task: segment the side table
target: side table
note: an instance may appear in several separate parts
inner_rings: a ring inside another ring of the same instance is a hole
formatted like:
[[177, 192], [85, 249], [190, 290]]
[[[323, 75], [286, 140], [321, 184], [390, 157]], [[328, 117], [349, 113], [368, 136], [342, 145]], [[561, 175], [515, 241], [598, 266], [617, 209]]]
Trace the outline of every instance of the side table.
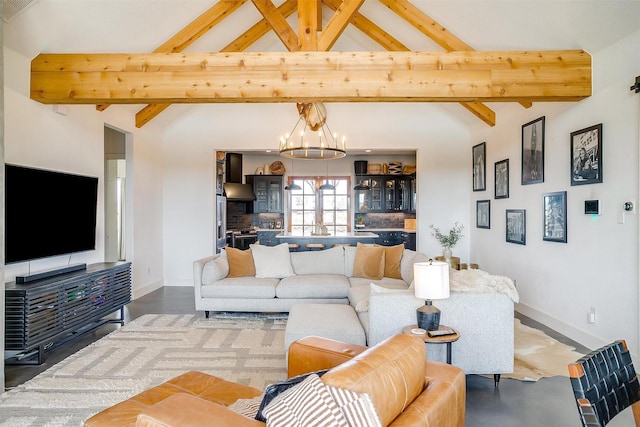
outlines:
[[416, 325], [410, 325], [403, 328], [403, 333], [406, 334], [416, 336], [422, 339], [427, 344], [447, 344], [446, 355], [447, 363], [451, 364], [452, 347], [452, 343], [456, 341], [460, 338], [459, 332], [453, 328], [443, 325], [439, 326], [438, 330], [451, 329], [456, 332], [453, 334], [435, 337], [431, 337], [426, 333], [417, 334], [412, 332], [413, 329], [417, 329], [419, 327]]

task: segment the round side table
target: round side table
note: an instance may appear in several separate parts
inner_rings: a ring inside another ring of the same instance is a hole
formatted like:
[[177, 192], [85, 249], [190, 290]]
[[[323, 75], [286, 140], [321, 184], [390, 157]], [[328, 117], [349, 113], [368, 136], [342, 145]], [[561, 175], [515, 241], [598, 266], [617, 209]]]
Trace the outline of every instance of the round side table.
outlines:
[[458, 331], [448, 326], [442, 325], [439, 326], [438, 330], [450, 329], [454, 330], [455, 334], [452, 334], [434, 337], [430, 337], [427, 332], [421, 333], [415, 333], [411, 331], [419, 328], [417, 325], [410, 325], [403, 328], [403, 332], [404, 334], [416, 336], [422, 339], [427, 344], [447, 344], [446, 355], [447, 363], [451, 365], [452, 343], [456, 341], [461, 337]]

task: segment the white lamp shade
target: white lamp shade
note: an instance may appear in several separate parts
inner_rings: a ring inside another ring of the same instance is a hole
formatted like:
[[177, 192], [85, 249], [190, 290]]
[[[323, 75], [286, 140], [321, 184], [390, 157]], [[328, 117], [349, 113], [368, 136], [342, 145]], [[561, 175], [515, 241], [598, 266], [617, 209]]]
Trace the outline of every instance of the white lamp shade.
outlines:
[[414, 263], [414, 279], [415, 297], [425, 300], [444, 299], [450, 297], [449, 284], [449, 270], [450, 266], [448, 262], [434, 261]]

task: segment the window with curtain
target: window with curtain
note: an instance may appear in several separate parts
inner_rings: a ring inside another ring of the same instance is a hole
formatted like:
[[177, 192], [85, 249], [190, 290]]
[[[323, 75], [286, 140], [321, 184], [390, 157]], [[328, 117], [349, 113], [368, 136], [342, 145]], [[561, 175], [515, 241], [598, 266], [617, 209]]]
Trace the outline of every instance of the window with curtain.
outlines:
[[[343, 233], [350, 230], [350, 204], [349, 199], [350, 177], [344, 177], [299, 177], [289, 177], [289, 184], [295, 183], [302, 189], [296, 190], [290, 190], [289, 231], [296, 234], [310, 235], [315, 232], [315, 226], [322, 223], [330, 234]], [[321, 191], [320, 186], [326, 183], [333, 185], [335, 189]]]

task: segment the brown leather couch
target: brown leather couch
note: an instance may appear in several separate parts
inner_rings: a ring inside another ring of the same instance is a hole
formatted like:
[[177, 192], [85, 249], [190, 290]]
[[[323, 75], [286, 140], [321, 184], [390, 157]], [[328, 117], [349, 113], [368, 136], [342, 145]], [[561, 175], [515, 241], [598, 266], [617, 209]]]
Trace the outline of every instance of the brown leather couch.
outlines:
[[[425, 345], [421, 339], [407, 335], [396, 335], [371, 348], [342, 343], [318, 337], [307, 337], [292, 344], [289, 349], [288, 366], [289, 376], [330, 368], [321, 378], [325, 384], [369, 394], [383, 426], [463, 427], [465, 423], [465, 376], [462, 370], [453, 366], [426, 360]], [[199, 372], [189, 372], [104, 410], [86, 421], [84, 426], [138, 426], [142, 427], [159, 426], [198, 426], [207, 425], [243, 427], [248, 426], [264, 426], [264, 423], [237, 414], [226, 407], [238, 399], [259, 396], [263, 391], [230, 382]]]

